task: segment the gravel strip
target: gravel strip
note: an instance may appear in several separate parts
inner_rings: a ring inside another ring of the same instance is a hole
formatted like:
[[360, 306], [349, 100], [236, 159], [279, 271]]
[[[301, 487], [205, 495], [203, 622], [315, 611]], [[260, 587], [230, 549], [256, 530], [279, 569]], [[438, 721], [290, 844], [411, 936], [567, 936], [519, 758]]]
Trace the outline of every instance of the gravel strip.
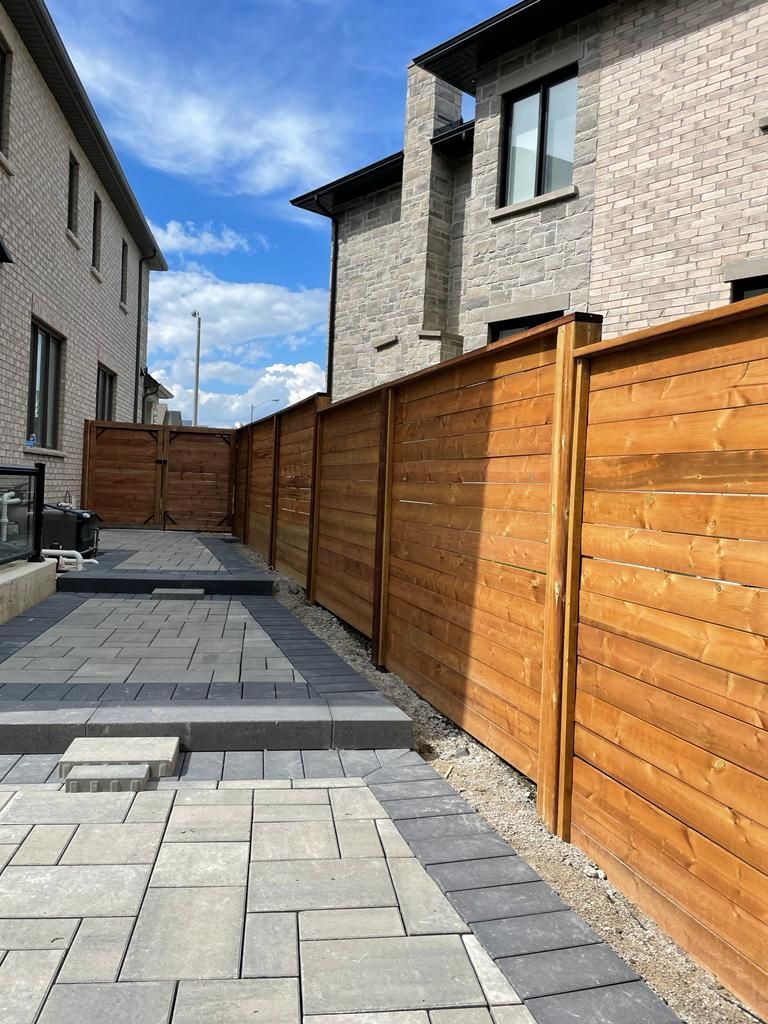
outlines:
[[[414, 747], [496, 829], [591, 927], [623, 957], [673, 1009], [686, 1024], [753, 1024], [761, 1020], [735, 999], [711, 974], [695, 963], [665, 932], [610, 884], [610, 880], [577, 847], [564, 843], [547, 831], [536, 813], [536, 785], [424, 701], [396, 674], [377, 671], [370, 662], [370, 641], [325, 609], [308, 603], [304, 590], [287, 577], [275, 572], [276, 598], [303, 623], [414, 720]], [[264, 570], [264, 559], [238, 544], [242, 553]]]

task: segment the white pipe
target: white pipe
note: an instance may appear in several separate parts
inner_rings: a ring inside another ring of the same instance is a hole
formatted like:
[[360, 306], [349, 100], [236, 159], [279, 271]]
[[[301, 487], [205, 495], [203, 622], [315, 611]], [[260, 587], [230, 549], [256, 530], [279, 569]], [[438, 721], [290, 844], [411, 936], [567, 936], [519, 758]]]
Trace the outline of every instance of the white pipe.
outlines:
[[97, 560], [93, 559], [84, 559], [81, 553], [76, 550], [50, 549], [43, 549], [41, 553], [43, 556], [57, 559], [59, 564], [59, 571], [61, 571], [62, 559], [68, 559], [76, 561], [76, 571], [82, 571], [85, 564], [99, 564]]
[[21, 499], [13, 497], [15, 491], [9, 491], [0, 495], [0, 542], [7, 542], [7, 529], [9, 522], [7, 511], [8, 505], [13, 505], [21, 503]]

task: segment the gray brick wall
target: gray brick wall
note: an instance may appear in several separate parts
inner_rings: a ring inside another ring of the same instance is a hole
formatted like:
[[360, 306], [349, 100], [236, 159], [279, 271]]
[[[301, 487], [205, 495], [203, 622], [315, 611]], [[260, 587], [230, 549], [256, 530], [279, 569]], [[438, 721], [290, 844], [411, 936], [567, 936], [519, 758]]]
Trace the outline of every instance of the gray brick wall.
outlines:
[[614, 335], [729, 302], [729, 286], [724, 280], [723, 261], [768, 256], [768, 137], [759, 133], [755, 118], [768, 113], [768, 2], [751, 0], [687, 0], [683, 2], [645, 0], [611, 6], [604, 16], [590, 308], [605, 315], [604, 334]]
[[[61, 500], [68, 489], [76, 502], [80, 492], [83, 420], [95, 417], [97, 367], [100, 362], [117, 374], [116, 419], [133, 420], [139, 252], [84, 153], [79, 149], [67, 122], [0, 5], [0, 31], [12, 53], [8, 130], [0, 170], [0, 232], [14, 257], [14, 264], [0, 266], [0, 463], [20, 464], [43, 459], [47, 464], [47, 499]], [[59, 419], [59, 455], [42, 455], [26, 451], [31, 324], [34, 316], [65, 339], [64, 366]], [[80, 162], [78, 248], [66, 234], [69, 151]], [[93, 191], [97, 191], [102, 203], [101, 281], [91, 272]], [[129, 247], [127, 312], [120, 307], [121, 246], [124, 237]], [[144, 311], [142, 364], [146, 353], [146, 307]]]
[[[355, 248], [340, 266], [339, 287], [346, 306], [337, 325], [336, 398], [487, 343], [489, 321], [546, 309], [587, 310], [604, 314], [606, 336], [666, 320], [727, 302], [730, 294], [723, 265], [739, 259], [762, 259], [763, 274], [768, 254], [768, 137], [757, 128], [757, 117], [768, 116], [768, 0], [621, 0], [596, 15], [570, 25], [485, 66], [478, 79], [473, 158], [444, 158], [428, 142], [437, 125], [459, 109], [455, 92], [419, 69], [409, 69], [402, 220], [357, 235]], [[574, 182], [579, 195], [504, 217], [490, 219], [498, 206], [503, 92], [578, 59], [579, 81]], [[399, 335], [396, 347], [377, 353], [369, 340]], [[375, 214], [368, 196], [342, 217]]]

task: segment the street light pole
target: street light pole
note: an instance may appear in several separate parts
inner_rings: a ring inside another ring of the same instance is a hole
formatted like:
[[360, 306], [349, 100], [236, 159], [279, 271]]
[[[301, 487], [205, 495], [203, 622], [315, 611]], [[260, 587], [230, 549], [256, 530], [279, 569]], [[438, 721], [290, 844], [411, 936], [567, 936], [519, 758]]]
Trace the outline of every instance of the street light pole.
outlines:
[[195, 371], [193, 412], [192, 425], [197, 427], [198, 421], [199, 391], [200, 359], [201, 343], [201, 314], [196, 310], [191, 313], [193, 318], [196, 318], [197, 323], [196, 346]]
[[254, 410], [257, 409], [263, 405], [271, 403], [276, 403], [281, 400], [277, 398], [271, 398], [273, 399], [268, 399], [256, 404], [251, 403], [251, 410], [250, 421], [253, 422], [254, 416]]

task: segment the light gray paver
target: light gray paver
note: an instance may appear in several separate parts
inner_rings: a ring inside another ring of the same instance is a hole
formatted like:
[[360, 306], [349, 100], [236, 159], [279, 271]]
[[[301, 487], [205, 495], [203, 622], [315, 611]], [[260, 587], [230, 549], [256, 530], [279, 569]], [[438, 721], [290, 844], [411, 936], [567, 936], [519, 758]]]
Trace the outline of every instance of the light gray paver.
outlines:
[[327, 941], [302, 943], [302, 988], [305, 1014], [333, 1013], [487, 1005], [459, 935], [428, 936]]
[[35, 825], [10, 862], [14, 866], [37, 865], [53, 865], [57, 863], [75, 831], [76, 825]]
[[263, 1020], [267, 1024], [300, 1024], [298, 983], [295, 979], [285, 978], [269, 979], [244, 979], [233, 981], [184, 981], [180, 982], [172, 1024], [242, 1024], [247, 1021]]
[[124, 824], [90, 824], [80, 825], [61, 859], [60, 864], [151, 864], [157, 855], [163, 832], [163, 825], [159, 823], [128, 823]]
[[246, 886], [248, 871], [248, 843], [224, 842], [205, 843], [201, 842], [193, 844], [175, 843], [163, 844], [150, 880], [150, 887], [239, 886]]
[[32, 1024], [48, 992], [64, 953], [60, 950], [25, 950], [8, 952], [0, 965], [0, 1021], [4, 1024]]
[[414, 1010], [412, 1011], [402, 1011], [359, 1014], [355, 1013], [347, 1014], [314, 1015], [310, 1017], [304, 1017], [304, 1024], [430, 1024], [426, 1011]]
[[66, 752], [62, 755], [59, 765], [59, 778], [66, 778], [71, 768], [77, 765], [127, 764], [149, 764], [151, 776], [155, 778], [173, 774], [179, 753], [179, 737], [144, 737], [80, 737], [72, 741]]
[[387, 813], [368, 788], [356, 789], [341, 789], [329, 791], [334, 816], [337, 820], [352, 819], [365, 819], [388, 818]]
[[253, 810], [253, 822], [328, 822], [332, 821], [330, 805], [290, 805], [285, 807], [277, 805], [256, 805]]
[[180, 790], [175, 801], [175, 806], [231, 805], [243, 805], [250, 806], [252, 802], [252, 796], [249, 791], [232, 789], [226, 790], [194, 789]]
[[250, 839], [251, 819], [251, 810], [249, 806], [174, 806], [168, 823], [165, 842], [246, 842]]
[[71, 768], [66, 778], [65, 789], [68, 792], [136, 792], [144, 790], [150, 776], [150, 767], [147, 763], [137, 764], [128, 765], [77, 765]]
[[411, 858], [415, 855], [407, 843], [402, 837], [393, 822], [388, 819], [377, 819], [375, 824], [383, 847], [385, 856], [389, 859], [392, 858]]
[[261, 862], [251, 863], [248, 896], [248, 910], [252, 912], [298, 910], [396, 906], [396, 900], [385, 861], [381, 859], [365, 860], [318, 860]]
[[[265, 780], [262, 784], [264, 788], [255, 789], [253, 796], [254, 806], [265, 805], [277, 805], [285, 807], [299, 805], [320, 805], [329, 806], [329, 795], [325, 788], [317, 789], [294, 789], [287, 792], [278, 788], [279, 783], [271, 780]], [[275, 793], [267, 787], [275, 786]]]
[[164, 824], [169, 816], [173, 800], [173, 794], [159, 791], [137, 793], [126, 818], [127, 823], [159, 822]]
[[275, 861], [335, 858], [339, 856], [335, 830], [332, 821], [318, 821], [256, 822], [253, 827], [251, 846], [251, 861]]
[[67, 948], [72, 940], [79, 923], [78, 919], [55, 919], [49, 920], [27, 919], [2, 919], [0, 923], [0, 949], [8, 950], [43, 949], [47, 950]]
[[112, 918], [87, 918], [83, 920], [58, 976], [57, 983], [103, 983], [116, 981], [121, 962], [134, 924], [133, 918], [125, 917]]
[[391, 861], [389, 867], [408, 935], [421, 935], [459, 933], [469, 931], [467, 926], [419, 862], [414, 859], [399, 858]]
[[486, 998], [492, 1006], [522, 1003], [521, 999], [474, 935], [463, 935], [463, 940], [465, 948], [477, 975]]
[[242, 966], [242, 976], [247, 977], [297, 977], [299, 972], [297, 921], [295, 913], [260, 913], [247, 915], [246, 920]]
[[173, 999], [174, 987], [171, 983], [157, 983], [137, 984], [116, 983], [110, 984], [54, 985], [38, 1024], [140, 1024], [168, 1024]]
[[430, 1024], [494, 1024], [488, 1009], [478, 1007], [476, 1008], [451, 1009], [435, 1010], [430, 1013]]
[[299, 914], [299, 930], [302, 941], [399, 936], [405, 935], [401, 917], [397, 908], [392, 908], [316, 911], [306, 911]]
[[337, 837], [342, 858], [379, 857], [384, 856], [375, 822], [371, 820], [341, 820], [336, 822]]
[[141, 865], [66, 866], [7, 867], [0, 876], [0, 917], [35, 917], [44, 918], [134, 916], [138, 913], [150, 868]]
[[220, 979], [237, 978], [239, 971], [245, 890], [239, 887], [213, 887], [209, 888], [150, 888], [143, 903], [121, 973], [121, 981]]
[[92, 823], [118, 823], [124, 820], [133, 799], [133, 793], [73, 794], [48, 789], [22, 790], [0, 812], [0, 824], [69, 824]]
[[[516, 1006], [501, 1006], [492, 1008], [492, 1015], [494, 1024], [537, 1024], [537, 1022], [530, 1012], [525, 1006], [518, 1005]], [[588, 1016], [586, 1020], [592, 1020]], [[630, 1018], [625, 1018], [628, 1022]]]

